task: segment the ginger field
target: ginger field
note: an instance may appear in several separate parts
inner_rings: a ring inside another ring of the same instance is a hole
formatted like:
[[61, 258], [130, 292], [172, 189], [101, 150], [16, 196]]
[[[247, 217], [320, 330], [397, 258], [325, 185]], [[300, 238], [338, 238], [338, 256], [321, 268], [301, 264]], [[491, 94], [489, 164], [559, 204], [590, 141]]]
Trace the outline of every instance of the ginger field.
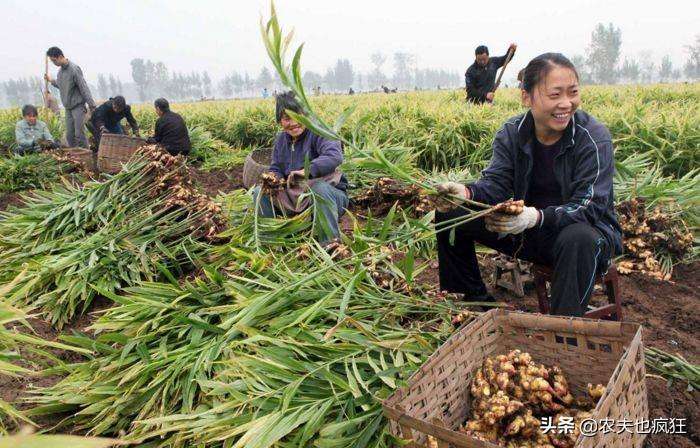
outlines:
[[[251, 149], [269, 146], [277, 132], [273, 100], [234, 100], [172, 105], [173, 110], [185, 116], [195, 147], [189, 161], [168, 162], [149, 152], [131, 161], [119, 175], [90, 180], [75, 171], [68, 173], [48, 156], [32, 160], [4, 155], [0, 161], [0, 182], [18, 203], [0, 214], [0, 340], [1, 416], [7, 432], [32, 423], [46, 432], [112, 437], [146, 447], [386, 447], [399, 443], [390, 433], [379, 403], [404, 382], [454, 330], [452, 320], [469, 306], [441, 293], [435, 280], [433, 212], [417, 212], [408, 180], [428, 186], [445, 179], [472, 180], [489, 161], [493, 136], [506, 119], [523, 111], [515, 89], [503, 89], [494, 107], [465, 104], [461, 91], [310, 97], [315, 112], [332, 125], [348, 105], [357, 108], [336, 130], [346, 140], [344, 169], [353, 185], [349, 196], [357, 198], [384, 176], [407, 185], [406, 193], [366, 209], [355, 206], [343, 219], [343, 243], [334, 251], [325, 251], [313, 240], [310, 213], [279, 220], [257, 218], [250, 212], [252, 200], [245, 190], [196, 180], [240, 175], [240, 166]], [[582, 108], [609, 126], [616, 146], [616, 197], [633, 237], [646, 241], [650, 253], [627, 253], [626, 257], [642, 264], [650, 257], [661, 277], [697, 267], [697, 227], [700, 223], [700, 84], [633, 87], [584, 87]], [[673, 327], [683, 312], [672, 293], [667, 304], [676, 314], [651, 326], [653, 348], [681, 353], [688, 359], [657, 354], [648, 360], [648, 371], [675, 381], [676, 389], [655, 388], [649, 405], [658, 409], [673, 396], [691, 419], [693, 406], [682, 400], [687, 389], [697, 398], [697, 340], [685, 326]], [[663, 212], [668, 228], [657, 233], [672, 241], [676, 231], [696, 239], [682, 253], [637, 230], [643, 220], [636, 212]], [[662, 281], [637, 273], [623, 284], [632, 295], [626, 307], [637, 319], [656, 313], [638, 307], [657, 302], [638, 285]], [[19, 110], [0, 111], [0, 145], [10, 149]], [[150, 105], [137, 105], [134, 112], [144, 131], [152, 128], [156, 117]], [[54, 134], [60, 136], [62, 123], [42, 112]], [[501, 298], [518, 309], [533, 310], [505, 295]], [[684, 293], [682, 299], [690, 310], [698, 298]], [[698, 320], [688, 314], [688, 327]]]
[[[502, 89], [495, 107], [483, 107], [465, 104], [462, 91], [412, 92], [387, 95], [375, 93], [341, 96], [326, 95], [310, 99], [321, 118], [333, 120], [349, 105], [357, 109], [344, 124], [339, 132], [360, 147], [379, 148], [405, 152], [414, 167], [437, 176], [474, 177], [489, 161], [493, 136], [508, 117], [524, 112], [516, 89]], [[582, 108], [606, 124], [612, 133], [616, 150], [615, 156], [619, 179], [617, 194], [623, 199], [635, 194], [649, 198], [654, 202], [672, 199], [679, 203], [685, 216], [694, 227], [698, 222], [697, 211], [693, 209], [698, 200], [698, 168], [700, 164], [700, 83], [647, 86], [584, 87]], [[200, 102], [174, 105], [172, 109], [183, 115], [190, 129], [196, 158], [205, 170], [240, 165], [251, 148], [270, 146], [278, 129], [274, 121], [274, 99]], [[14, 138], [14, 124], [19, 118], [19, 110], [0, 110], [0, 146], [11, 148]], [[145, 132], [152, 129], [156, 116], [151, 105], [137, 105], [134, 114]], [[62, 122], [42, 112], [54, 135], [62, 135]]]

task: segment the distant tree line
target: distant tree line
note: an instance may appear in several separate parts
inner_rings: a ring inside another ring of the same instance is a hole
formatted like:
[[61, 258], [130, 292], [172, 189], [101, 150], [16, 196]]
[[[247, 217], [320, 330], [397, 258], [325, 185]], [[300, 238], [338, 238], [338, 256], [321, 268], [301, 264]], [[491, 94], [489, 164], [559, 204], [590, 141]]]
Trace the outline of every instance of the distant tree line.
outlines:
[[385, 74], [384, 66], [388, 58], [381, 52], [375, 52], [369, 57], [374, 68], [365, 74], [355, 70], [348, 59], [338, 59], [335, 65], [327, 69], [325, 74], [310, 71], [304, 72], [303, 81], [307, 88], [321, 87], [326, 91], [344, 92], [352, 88], [359, 91], [373, 91], [380, 90], [384, 85], [403, 90], [447, 88], [457, 87], [462, 84], [462, 75], [458, 72], [439, 69], [421, 68], [417, 67], [415, 55], [404, 52], [396, 52], [392, 55], [393, 63], [393, 72], [391, 76]]
[[[393, 74], [390, 76], [384, 73], [384, 67], [387, 57], [380, 52], [371, 55], [373, 69], [365, 74], [356, 70], [350, 61], [344, 58], [338, 59], [333, 66], [327, 68], [325, 72], [305, 71], [301, 79], [309, 92], [319, 89], [323, 92], [348, 92], [351, 88], [355, 91], [378, 91], [384, 85], [404, 90], [447, 88], [460, 86], [462, 82], [462, 75], [457, 72], [438, 69], [424, 69], [416, 67], [414, 55], [403, 52], [393, 53]], [[234, 71], [224, 77], [220, 82], [218, 86], [220, 94], [225, 97], [256, 95], [265, 88], [271, 93], [282, 88], [277, 77], [272, 75], [269, 69], [263, 67], [257, 76], [251, 76], [248, 72], [242, 73]]]
[[667, 82], [678, 81], [685, 75], [686, 79], [693, 81], [700, 80], [700, 35], [696, 37], [695, 43], [685, 47], [690, 56], [683, 67], [675, 67], [669, 55], [664, 55], [658, 65], [652, 60], [651, 52], [642, 52], [638, 58], [632, 57], [626, 57], [621, 61], [622, 34], [620, 29], [611, 23], [606, 25], [599, 23], [593, 31], [591, 37], [591, 41], [584, 55], [576, 55], [571, 58], [576, 67], [583, 83], [594, 84], [615, 84], [620, 82], [635, 83]]
[[120, 79], [111, 74], [108, 75], [100, 73], [98, 74], [97, 87], [96, 97], [102, 99], [107, 99], [113, 96], [120, 95], [124, 95], [124, 87]]
[[[283, 89], [276, 75], [264, 66], [257, 75], [246, 72], [232, 71], [215, 84], [207, 72], [171, 72], [164, 63], [138, 58], [131, 61], [132, 82], [124, 84], [119, 78], [111, 74], [98, 73], [96, 86], [90, 85], [96, 99], [106, 99], [117, 94], [125, 95], [128, 101], [150, 101], [161, 96], [177, 101], [188, 101], [217, 96], [226, 98], [259, 96], [265, 88], [270, 94]], [[669, 55], [664, 55], [658, 63], [652, 61], [651, 52], [642, 52], [636, 57], [622, 57], [622, 34], [620, 28], [611, 23], [601, 24], [596, 26], [591, 35], [591, 41], [583, 54], [573, 55], [572, 62], [576, 65], [583, 83], [596, 84], [671, 82], [683, 79], [694, 81], [700, 80], [700, 35], [696, 36], [695, 41], [685, 47], [689, 57], [682, 67], [674, 65]], [[382, 86], [403, 90], [447, 88], [454, 88], [463, 86], [462, 72], [418, 67], [415, 55], [405, 52], [395, 52], [389, 57], [380, 50], [370, 55], [372, 69], [366, 72], [357, 71], [348, 59], [340, 58], [324, 72], [306, 71], [303, 75], [303, 82], [308, 91], [337, 92], [381, 90]], [[43, 79], [36, 76], [0, 81], [0, 107], [19, 106], [27, 103], [42, 104]], [[58, 95], [57, 90], [51, 87], [52, 93]], [[390, 58], [392, 67], [386, 66]]]
[[43, 98], [42, 94], [43, 88], [43, 80], [38, 77], [32, 77], [15, 79], [11, 79], [2, 83], [2, 89], [4, 96], [4, 103], [10, 105], [39, 104], [43, 103]]
[[138, 58], [131, 61], [131, 72], [140, 102], [147, 101], [160, 97], [166, 97], [174, 101], [193, 100], [212, 96], [212, 81], [207, 71], [186, 73], [176, 72], [170, 72], [164, 63], [151, 61]]

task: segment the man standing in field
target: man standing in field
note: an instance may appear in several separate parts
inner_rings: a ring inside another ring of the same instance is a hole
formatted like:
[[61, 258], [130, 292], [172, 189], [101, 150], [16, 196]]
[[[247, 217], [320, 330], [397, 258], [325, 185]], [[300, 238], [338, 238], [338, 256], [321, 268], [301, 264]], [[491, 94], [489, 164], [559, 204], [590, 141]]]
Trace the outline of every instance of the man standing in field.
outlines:
[[51, 78], [47, 73], [44, 78], [59, 89], [62, 103], [66, 111], [65, 121], [67, 142], [69, 146], [79, 146], [87, 148], [88, 144], [84, 129], [86, 110], [85, 103], [93, 112], [96, 106], [86, 81], [79, 66], [69, 61], [58, 47], [52, 47], [47, 50], [47, 55], [54, 65], [60, 67], [56, 79]]
[[191, 143], [186, 125], [184, 119], [178, 114], [170, 110], [169, 102], [164, 98], [160, 98], [154, 101], [155, 112], [159, 117], [155, 124], [155, 132], [154, 136], [148, 139], [148, 143], [156, 143], [161, 145], [172, 155], [188, 155], [191, 148]]
[[475, 60], [465, 73], [465, 80], [467, 95], [467, 101], [479, 104], [486, 102], [492, 102], [494, 97], [495, 78], [497, 74], [497, 70], [505, 64], [509, 50], [514, 54], [517, 47], [513, 42], [504, 56], [496, 57], [489, 57], [489, 49], [484, 45], [478, 46], [475, 50]]

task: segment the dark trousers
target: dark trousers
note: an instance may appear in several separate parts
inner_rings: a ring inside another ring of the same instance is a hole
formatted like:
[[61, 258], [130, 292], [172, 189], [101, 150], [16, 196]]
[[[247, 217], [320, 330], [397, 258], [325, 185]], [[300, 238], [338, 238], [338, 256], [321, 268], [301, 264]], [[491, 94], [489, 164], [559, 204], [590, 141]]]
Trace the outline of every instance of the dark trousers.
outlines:
[[[482, 218], [455, 227], [454, 244], [450, 244], [450, 230], [438, 231], [437, 238], [440, 282], [441, 290], [474, 296], [486, 295], [486, 289], [480, 273], [476, 255], [475, 242], [520, 259], [553, 267], [553, 275], [551, 287], [551, 314], [571, 316], [582, 316], [586, 310], [595, 282], [595, 276], [604, 273], [607, 269], [610, 258], [610, 245], [600, 232], [591, 225], [583, 223], [572, 224], [558, 231], [537, 228], [529, 229], [519, 235], [507, 235], [502, 238], [496, 233], [488, 231]], [[464, 210], [454, 210], [447, 213], [436, 213], [437, 230], [441, 228], [439, 223], [465, 214]]]
[[486, 96], [484, 95], [471, 95], [467, 92], [467, 102], [468, 102], [476, 104], [482, 104], [486, 102]]

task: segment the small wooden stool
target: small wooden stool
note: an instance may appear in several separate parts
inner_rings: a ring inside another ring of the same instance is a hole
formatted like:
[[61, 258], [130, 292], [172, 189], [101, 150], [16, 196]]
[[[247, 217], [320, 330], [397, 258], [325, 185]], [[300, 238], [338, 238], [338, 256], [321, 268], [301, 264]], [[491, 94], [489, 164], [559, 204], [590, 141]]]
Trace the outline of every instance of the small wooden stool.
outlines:
[[[501, 287], [513, 293], [519, 297], [524, 297], [524, 284], [532, 279], [524, 262], [508, 256], [500, 255], [493, 259], [494, 266], [493, 281], [493, 285]], [[510, 280], [506, 277], [510, 273]]]
[[[586, 318], [615, 320], [622, 321], [622, 314], [621, 297], [619, 291], [619, 284], [618, 273], [614, 262], [609, 268], [605, 275], [601, 276], [596, 275], [595, 284], [602, 285], [608, 298], [608, 304], [598, 307], [593, 307], [589, 306], [589, 310], [582, 316]], [[538, 298], [539, 312], [545, 314], [550, 314], [550, 305], [549, 296], [547, 288], [547, 282], [551, 283], [551, 279], [553, 270], [549, 267], [541, 265], [533, 264], [531, 269], [534, 279], [535, 288]]]

